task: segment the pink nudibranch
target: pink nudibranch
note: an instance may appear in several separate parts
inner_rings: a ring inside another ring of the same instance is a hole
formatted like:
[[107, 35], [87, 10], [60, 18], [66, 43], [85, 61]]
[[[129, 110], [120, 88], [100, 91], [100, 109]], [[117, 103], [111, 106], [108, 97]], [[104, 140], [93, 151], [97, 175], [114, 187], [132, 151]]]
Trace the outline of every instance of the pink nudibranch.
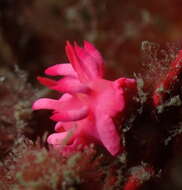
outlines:
[[54, 110], [51, 119], [57, 122], [55, 128], [56, 133], [53, 134], [48, 137], [48, 143], [53, 145], [57, 149], [64, 155], [76, 150], [79, 147], [83, 147], [93, 143], [98, 143], [104, 146], [112, 155], [116, 155], [123, 150], [123, 146], [121, 142], [121, 136], [118, 132], [113, 120], [118, 114], [123, 114], [126, 109], [126, 102], [128, 90], [132, 88], [135, 92], [136, 86], [136, 82], [134, 79], [120, 78], [114, 81], [111, 81], [103, 79], [104, 71], [104, 61], [98, 50], [89, 42], [85, 41], [83, 49], [76, 44], [71, 45], [68, 41], [66, 47], [66, 53], [70, 63], [59, 64], [52, 66], [45, 70], [45, 74], [53, 76], [63, 76], [60, 80], [56, 81], [46, 78], [38, 77], [39, 82], [51, 88], [65, 94], [63, 94], [59, 99], [42, 98], [36, 101], [33, 105], [33, 110], [46, 109]]

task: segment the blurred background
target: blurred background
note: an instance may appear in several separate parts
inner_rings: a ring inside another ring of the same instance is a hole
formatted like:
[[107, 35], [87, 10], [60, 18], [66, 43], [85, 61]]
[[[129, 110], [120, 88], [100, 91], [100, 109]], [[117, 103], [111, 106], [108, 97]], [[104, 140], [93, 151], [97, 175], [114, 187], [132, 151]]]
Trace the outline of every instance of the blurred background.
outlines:
[[33, 0], [27, 1], [23, 0], [0, 0], [0, 64], [5, 65], [10, 65], [17, 64], [22, 69], [27, 71], [30, 79], [32, 80], [44, 70], [44, 68], [54, 64], [67, 61], [64, 50], [66, 40], [75, 41], [82, 43], [84, 39], [92, 42], [102, 53], [106, 61], [108, 70], [108, 78], [117, 77], [123, 74], [129, 76], [140, 70], [140, 60], [141, 50], [146, 49], [148, 41], [161, 44], [165, 44], [168, 42], [177, 42], [181, 41], [182, 24], [181, 20], [182, 0], [155, 0], [151, 1], [139, 0], [118, 1], [104, 0]]

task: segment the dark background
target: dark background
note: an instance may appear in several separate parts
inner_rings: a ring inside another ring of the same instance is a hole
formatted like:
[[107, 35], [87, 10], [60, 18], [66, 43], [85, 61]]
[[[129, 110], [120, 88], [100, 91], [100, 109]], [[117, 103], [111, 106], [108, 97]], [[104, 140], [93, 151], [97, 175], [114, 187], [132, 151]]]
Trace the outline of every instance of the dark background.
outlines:
[[67, 61], [65, 55], [64, 48], [66, 40], [75, 41], [82, 43], [84, 39], [92, 42], [102, 53], [106, 61], [108, 70], [108, 77], [119, 76], [122, 74], [129, 75], [140, 70], [140, 58], [142, 45], [142, 41], [150, 41], [161, 44], [169, 42], [177, 42], [181, 41], [181, 37], [182, 25], [181, 20], [182, 2], [179, 0], [156, 0], [152, 1], [138, 0], [119, 1], [103, 0], [99, 1], [95, 0], [31, 0], [27, 1], [19, 0], [0, 0], [0, 64], [7, 65], [18, 64], [23, 69], [28, 71], [29, 77], [33, 79], [36, 75], [41, 73], [47, 66], [62, 62]]

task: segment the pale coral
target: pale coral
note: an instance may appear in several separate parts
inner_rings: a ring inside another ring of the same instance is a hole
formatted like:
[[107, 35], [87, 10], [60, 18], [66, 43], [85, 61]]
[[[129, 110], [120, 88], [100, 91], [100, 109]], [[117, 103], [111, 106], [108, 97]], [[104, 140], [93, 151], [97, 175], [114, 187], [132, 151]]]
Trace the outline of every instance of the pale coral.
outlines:
[[75, 43], [73, 47], [68, 41], [66, 47], [66, 52], [70, 63], [62, 64], [58, 64], [48, 68], [45, 73], [52, 76], [60, 75], [64, 77], [57, 81], [55, 81], [47, 78], [39, 77], [38, 80], [45, 85], [64, 94], [58, 100], [54, 99], [42, 98], [36, 101], [33, 105], [33, 110], [44, 109], [54, 110], [51, 119], [57, 122], [55, 128], [56, 133], [53, 134], [48, 137], [48, 143], [51, 144], [60, 151], [64, 155], [76, 150], [77, 148], [81, 148], [91, 143], [98, 143], [104, 146], [112, 155], [116, 155], [124, 149], [121, 143], [121, 136], [118, 132], [117, 126], [115, 126], [113, 119], [119, 114], [122, 116], [126, 109], [126, 101], [128, 89], [136, 89], [136, 83], [134, 79], [120, 78], [114, 81], [111, 81], [103, 79], [104, 71], [104, 62], [102, 57], [96, 48], [90, 43], [85, 41], [83, 49]]
[[154, 91], [153, 96], [153, 103], [155, 107], [156, 107], [164, 103], [167, 96], [169, 96], [169, 94], [172, 89], [175, 85], [175, 83], [179, 82], [179, 75], [181, 74], [182, 70], [182, 50], [180, 50], [176, 56], [176, 57], [171, 63], [168, 71], [163, 80], [160, 82], [158, 84]]

